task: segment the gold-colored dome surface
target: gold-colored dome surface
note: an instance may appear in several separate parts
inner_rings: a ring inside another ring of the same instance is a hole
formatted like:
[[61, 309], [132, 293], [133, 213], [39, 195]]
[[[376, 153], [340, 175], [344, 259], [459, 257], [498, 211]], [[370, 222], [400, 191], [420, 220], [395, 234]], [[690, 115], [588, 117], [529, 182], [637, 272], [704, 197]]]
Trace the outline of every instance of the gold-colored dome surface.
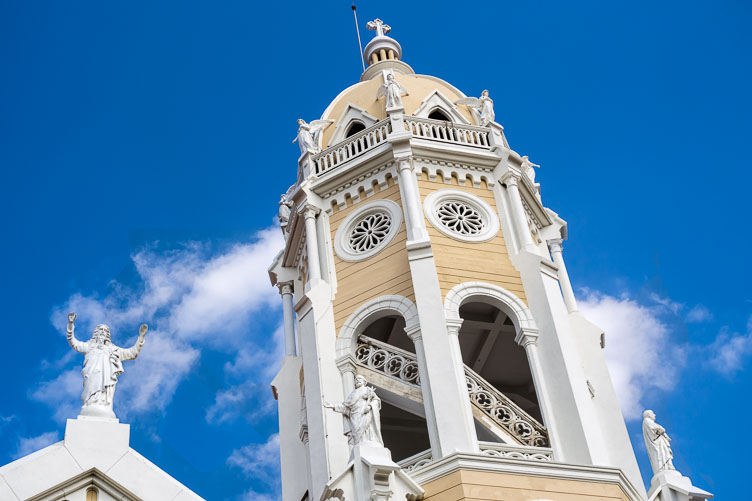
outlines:
[[[367, 113], [381, 120], [386, 118], [384, 98], [376, 99], [379, 89], [384, 82], [380, 75], [369, 80], [358, 83], [346, 89], [338, 95], [325, 111], [321, 119], [330, 119], [336, 121], [322, 132], [322, 147], [327, 148], [337, 126], [337, 122], [349, 104], [362, 108]], [[421, 106], [422, 102], [436, 90], [446, 97], [451, 102], [466, 96], [460, 91], [443, 80], [429, 75], [401, 74], [395, 72], [395, 79], [409, 92], [402, 99], [406, 114], [411, 115]], [[466, 106], [456, 106], [460, 113], [471, 123], [475, 123], [474, 119]]]

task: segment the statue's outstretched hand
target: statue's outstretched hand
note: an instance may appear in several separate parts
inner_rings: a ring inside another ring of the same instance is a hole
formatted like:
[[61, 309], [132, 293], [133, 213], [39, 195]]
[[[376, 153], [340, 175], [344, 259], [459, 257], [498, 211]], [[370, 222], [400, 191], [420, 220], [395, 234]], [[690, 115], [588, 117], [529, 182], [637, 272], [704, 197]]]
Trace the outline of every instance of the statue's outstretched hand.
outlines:
[[69, 323], [73, 323], [76, 319], [77, 317], [75, 312], [70, 312], [68, 315], [68, 321]]
[[144, 337], [146, 334], [148, 330], [148, 326], [146, 324], [142, 324], [139, 329], [139, 335], [140, 337]]

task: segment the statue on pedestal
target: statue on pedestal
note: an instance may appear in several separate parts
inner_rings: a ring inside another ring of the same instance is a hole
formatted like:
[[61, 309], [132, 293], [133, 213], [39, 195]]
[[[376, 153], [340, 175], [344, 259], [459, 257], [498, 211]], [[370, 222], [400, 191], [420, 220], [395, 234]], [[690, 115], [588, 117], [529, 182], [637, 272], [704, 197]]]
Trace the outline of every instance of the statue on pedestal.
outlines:
[[115, 388], [118, 378], [124, 371], [122, 361], [132, 360], [137, 358], [144, 344], [148, 327], [144, 324], [140, 326], [138, 339], [132, 347], [125, 349], [112, 344], [109, 327], [103, 324], [97, 325], [94, 330], [91, 339], [85, 342], [78, 341], [74, 334], [74, 323], [76, 319], [76, 314], [72, 312], [68, 314], [67, 339], [70, 346], [79, 353], [85, 354], [84, 366], [81, 372], [83, 379], [83, 391], [81, 397], [83, 403], [81, 415], [114, 418], [113, 403]]
[[409, 95], [407, 91], [397, 82], [392, 73], [388, 73], [386, 77], [386, 82], [378, 89], [377, 98], [385, 97], [385, 108], [387, 112], [403, 108], [402, 95]]
[[536, 174], [534, 168], [540, 168], [540, 165], [532, 163], [527, 155], [521, 157], [522, 159], [521, 169], [524, 174], [530, 179], [530, 181], [534, 183]]
[[286, 194], [282, 194], [280, 197], [278, 214], [280, 225], [284, 229], [287, 225], [289, 221], [291, 215], [292, 201], [288, 200]]
[[366, 385], [366, 380], [364, 376], [358, 374], [355, 378], [355, 389], [350, 393], [342, 404], [336, 405], [324, 403], [324, 407], [342, 414], [345, 420], [345, 433], [351, 446], [359, 445], [366, 442], [375, 443], [383, 447], [384, 443], [381, 433], [380, 413], [381, 401], [373, 388]]
[[651, 410], [645, 410], [643, 413], [643, 423], [642, 427], [646, 446], [652, 468], [654, 475], [663, 470], [675, 470], [673, 463], [673, 453], [670, 445], [671, 439], [667, 434], [665, 428], [655, 422], [656, 414]]

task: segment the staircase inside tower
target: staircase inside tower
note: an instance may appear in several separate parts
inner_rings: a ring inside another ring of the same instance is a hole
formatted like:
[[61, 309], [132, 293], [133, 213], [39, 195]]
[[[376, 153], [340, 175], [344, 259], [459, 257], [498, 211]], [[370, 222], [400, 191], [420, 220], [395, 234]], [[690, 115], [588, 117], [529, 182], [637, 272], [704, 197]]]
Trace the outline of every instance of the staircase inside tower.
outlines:
[[[524, 350], [514, 342], [514, 326], [505, 314], [493, 306], [483, 303], [468, 303], [459, 310], [464, 322], [459, 337], [465, 370], [465, 376], [479, 441], [530, 447], [548, 447], [549, 443], [546, 429], [541, 423], [538, 401]], [[382, 425], [385, 444], [392, 452], [396, 461], [429, 448], [418, 366], [413, 343], [404, 331], [405, 321], [397, 315], [378, 319], [369, 325], [360, 336], [356, 356], [359, 374], [363, 374], [376, 389], [383, 402]]]

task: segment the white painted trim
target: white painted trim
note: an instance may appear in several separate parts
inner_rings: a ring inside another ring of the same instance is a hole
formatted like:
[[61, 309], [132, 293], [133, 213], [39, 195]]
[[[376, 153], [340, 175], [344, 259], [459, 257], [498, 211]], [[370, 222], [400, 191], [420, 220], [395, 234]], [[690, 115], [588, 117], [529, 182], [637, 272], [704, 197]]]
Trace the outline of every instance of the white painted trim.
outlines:
[[424, 99], [421, 104], [411, 115], [422, 118], [427, 118], [432, 111], [438, 108], [448, 116], [452, 122], [470, 125], [470, 123], [457, 109], [452, 102], [437, 89], [433, 89], [435, 90]]
[[[456, 240], [475, 243], [487, 241], [495, 237], [498, 232], [500, 227], [498, 218], [495, 211], [485, 202], [478, 197], [469, 193], [460, 190], [450, 189], [434, 191], [426, 197], [424, 204], [424, 212], [426, 217], [433, 227], [442, 233]], [[476, 235], [464, 235], [452, 231], [442, 224], [436, 214], [436, 210], [439, 205], [448, 200], [458, 200], [471, 206], [480, 212], [486, 223], [486, 228], [480, 233]]]
[[446, 295], [444, 303], [445, 315], [447, 319], [461, 320], [459, 312], [460, 306], [470, 298], [480, 298], [488, 300], [509, 316], [518, 332], [522, 330], [537, 330], [537, 326], [531, 312], [521, 299], [511, 292], [501, 287], [492, 284], [481, 282], [466, 282], [454, 286]]
[[337, 144], [345, 139], [346, 139], [346, 133], [350, 125], [355, 121], [361, 121], [367, 129], [378, 121], [377, 117], [369, 114], [362, 108], [351, 103], [348, 104], [338, 119], [334, 132], [328, 143], [328, 146]]
[[[388, 199], [382, 199], [365, 204], [352, 212], [339, 226], [334, 239], [334, 248], [336, 253], [342, 260], [350, 262], [357, 262], [366, 260], [374, 256], [387, 247], [397, 234], [402, 224], [402, 212], [398, 204]], [[364, 252], [356, 253], [350, 248], [349, 241], [350, 234], [356, 225], [364, 218], [376, 212], [387, 212], [391, 218], [392, 222], [388, 232], [383, 241], [371, 249]]]
[[615, 484], [622, 488], [630, 501], [643, 501], [644, 499], [619, 468], [581, 465], [543, 461], [535, 461], [495, 457], [478, 454], [454, 453], [434, 461], [411, 473], [411, 477], [417, 482], [422, 485], [460, 470], [483, 471], [488, 472], [580, 481], [611, 484]]
[[387, 295], [371, 300], [363, 305], [350, 315], [339, 332], [336, 343], [336, 357], [338, 362], [350, 356], [354, 356], [357, 345], [357, 339], [362, 330], [375, 320], [389, 315], [396, 314], [401, 316], [405, 319], [406, 325], [405, 330], [410, 331], [419, 327], [418, 313], [417, 308], [413, 302], [407, 298], [397, 295]]

